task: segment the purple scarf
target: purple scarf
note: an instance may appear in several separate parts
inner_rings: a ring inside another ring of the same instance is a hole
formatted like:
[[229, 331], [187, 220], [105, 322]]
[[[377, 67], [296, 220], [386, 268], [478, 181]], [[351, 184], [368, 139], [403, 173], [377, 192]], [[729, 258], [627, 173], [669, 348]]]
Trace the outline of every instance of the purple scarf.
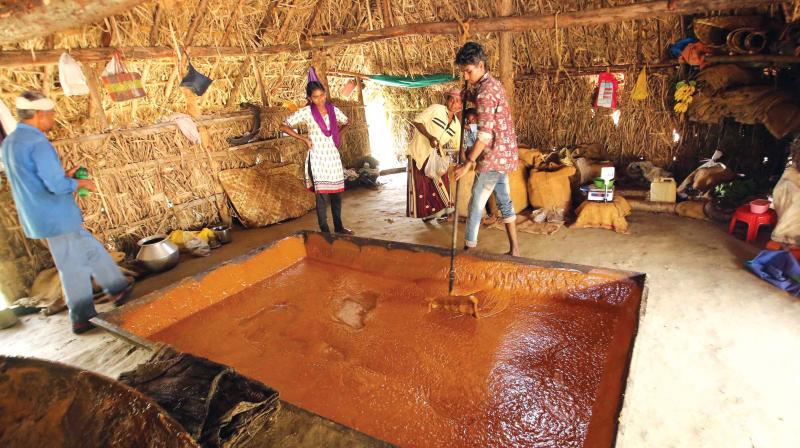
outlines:
[[341, 142], [338, 122], [336, 118], [334, 106], [331, 102], [327, 102], [326, 107], [330, 124], [329, 129], [326, 125], [324, 119], [317, 106], [312, 103], [310, 106], [313, 117], [325, 137], [333, 137], [334, 144], [339, 149]]

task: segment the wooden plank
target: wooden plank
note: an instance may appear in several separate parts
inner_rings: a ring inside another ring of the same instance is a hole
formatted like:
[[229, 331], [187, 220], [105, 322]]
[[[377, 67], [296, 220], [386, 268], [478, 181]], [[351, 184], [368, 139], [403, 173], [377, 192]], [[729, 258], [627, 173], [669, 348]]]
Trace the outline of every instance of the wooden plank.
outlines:
[[[298, 44], [282, 44], [248, 49], [237, 47], [193, 47], [187, 44], [187, 49], [193, 57], [205, 57], [260, 56], [327, 48], [344, 45], [354, 45], [412, 35], [453, 35], [459, 32], [458, 22], [434, 22], [401, 25], [382, 29], [361, 31], [339, 35], [313, 37]], [[558, 14], [558, 28], [602, 25], [612, 23], [668, 16], [703, 13], [712, 10], [727, 10], [769, 4], [778, 4], [779, 0], [689, 0], [678, 3], [673, 9], [668, 9], [667, 2], [661, 0], [604, 8], [600, 8]], [[471, 22], [470, 31], [474, 33], [505, 32], [518, 32], [555, 28], [555, 19], [553, 14], [540, 14], [476, 19]], [[0, 52], [0, 67], [56, 64], [62, 50], [55, 50], [36, 52], [23, 50]], [[121, 49], [128, 59], [157, 59], [174, 57], [174, 49], [167, 47], [130, 47]], [[72, 49], [73, 56], [84, 62], [97, 62], [110, 58], [112, 49], [100, 48]]]
[[[145, 1], [143, 0], [93, 0], [91, 1], [20, 1], [3, 3], [3, 9], [2, 26], [0, 26], [0, 44], [6, 44], [28, 40], [34, 36], [42, 36], [80, 27], [82, 25], [98, 22], [107, 17], [122, 13], [135, 6]], [[11, 3], [17, 3], [16, 7]]]

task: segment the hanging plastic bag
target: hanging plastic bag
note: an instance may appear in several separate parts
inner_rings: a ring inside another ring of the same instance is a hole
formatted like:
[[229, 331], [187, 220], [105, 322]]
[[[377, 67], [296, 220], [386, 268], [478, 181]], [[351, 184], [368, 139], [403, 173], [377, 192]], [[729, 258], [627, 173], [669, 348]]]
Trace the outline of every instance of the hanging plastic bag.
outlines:
[[649, 97], [649, 90], [647, 81], [647, 77], [646, 68], [642, 68], [638, 76], [637, 81], [632, 93], [631, 97], [633, 100], [642, 101]]
[[143, 86], [140, 74], [128, 71], [124, 63], [124, 58], [120, 52], [116, 51], [112, 57], [112, 59], [106, 66], [101, 77], [102, 81], [113, 101], [119, 102], [126, 101], [146, 96]]
[[449, 162], [447, 157], [441, 155], [438, 149], [432, 147], [432, 151], [428, 159], [425, 168], [425, 175], [432, 179], [437, 179], [446, 173], [449, 167]]
[[611, 73], [606, 72], [599, 74], [597, 95], [594, 106], [597, 107], [601, 107], [613, 109], [617, 109], [618, 82], [615, 76]]
[[202, 96], [207, 90], [213, 81], [212, 79], [197, 71], [191, 63], [187, 55], [188, 70], [187, 73], [182, 80], [180, 86], [188, 88], [198, 96]]
[[58, 66], [59, 72], [59, 80], [65, 96], [77, 96], [89, 94], [89, 88], [86, 79], [78, 62], [67, 53], [62, 53], [60, 57]]

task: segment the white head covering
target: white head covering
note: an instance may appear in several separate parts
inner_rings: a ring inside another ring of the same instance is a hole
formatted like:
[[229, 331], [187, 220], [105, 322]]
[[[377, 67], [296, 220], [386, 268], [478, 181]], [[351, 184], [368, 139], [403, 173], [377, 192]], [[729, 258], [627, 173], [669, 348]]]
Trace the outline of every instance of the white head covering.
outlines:
[[55, 103], [51, 99], [47, 98], [42, 98], [32, 101], [25, 98], [26, 97], [18, 96], [15, 101], [15, 105], [16, 109], [23, 110], [34, 110], [47, 111], [55, 109]]

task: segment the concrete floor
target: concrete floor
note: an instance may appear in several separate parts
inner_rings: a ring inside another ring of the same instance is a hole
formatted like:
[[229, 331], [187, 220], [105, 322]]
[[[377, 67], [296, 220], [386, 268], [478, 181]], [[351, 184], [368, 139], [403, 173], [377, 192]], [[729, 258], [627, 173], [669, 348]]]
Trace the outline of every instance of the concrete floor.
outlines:
[[[800, 333], [800, 301], [758, 279], [743, 268], [743, 262], [758, 253], [758, 247], [728, 236], [721, 225], [674, 216], [635, 213], [630, 219], [631, 234], [622, 236], [606, 230], [562, 230], [552, 236], [521, 234], [521, 249], [523, 257], [608, 267], [644, 272], [648, 274], [649, 297], [637, 337], [617, 443], [618, 447], [800, 447]], [[65, 362], [114, 377], [148, 358], [149, 354], [98, 330], [78, 338], [69, 331], [66, 314], [48, 317], [26, 316], [16, 327], [0, 332], [0, 354], [33, 356]], [[360, 190], [345, 195], [345, 223], [360, 236], [441, 246], [449, 246], [451, 228], [437, 223], [428, 224], [405, 217], [405, 175], [395, 175], [383, 178], [387, 185], [379, 192]], [[273, 239], [298, 230], [317, 228], [314, 214], [265, 229], [234, 232], [234, 242], [201, 259], [187, 259], [171, 272], [140, 281], [135, 288], [135, 297], [146, 294]], [[479, 249], [499, 253], [508, 250], [504, 232], [482, 229]]]

